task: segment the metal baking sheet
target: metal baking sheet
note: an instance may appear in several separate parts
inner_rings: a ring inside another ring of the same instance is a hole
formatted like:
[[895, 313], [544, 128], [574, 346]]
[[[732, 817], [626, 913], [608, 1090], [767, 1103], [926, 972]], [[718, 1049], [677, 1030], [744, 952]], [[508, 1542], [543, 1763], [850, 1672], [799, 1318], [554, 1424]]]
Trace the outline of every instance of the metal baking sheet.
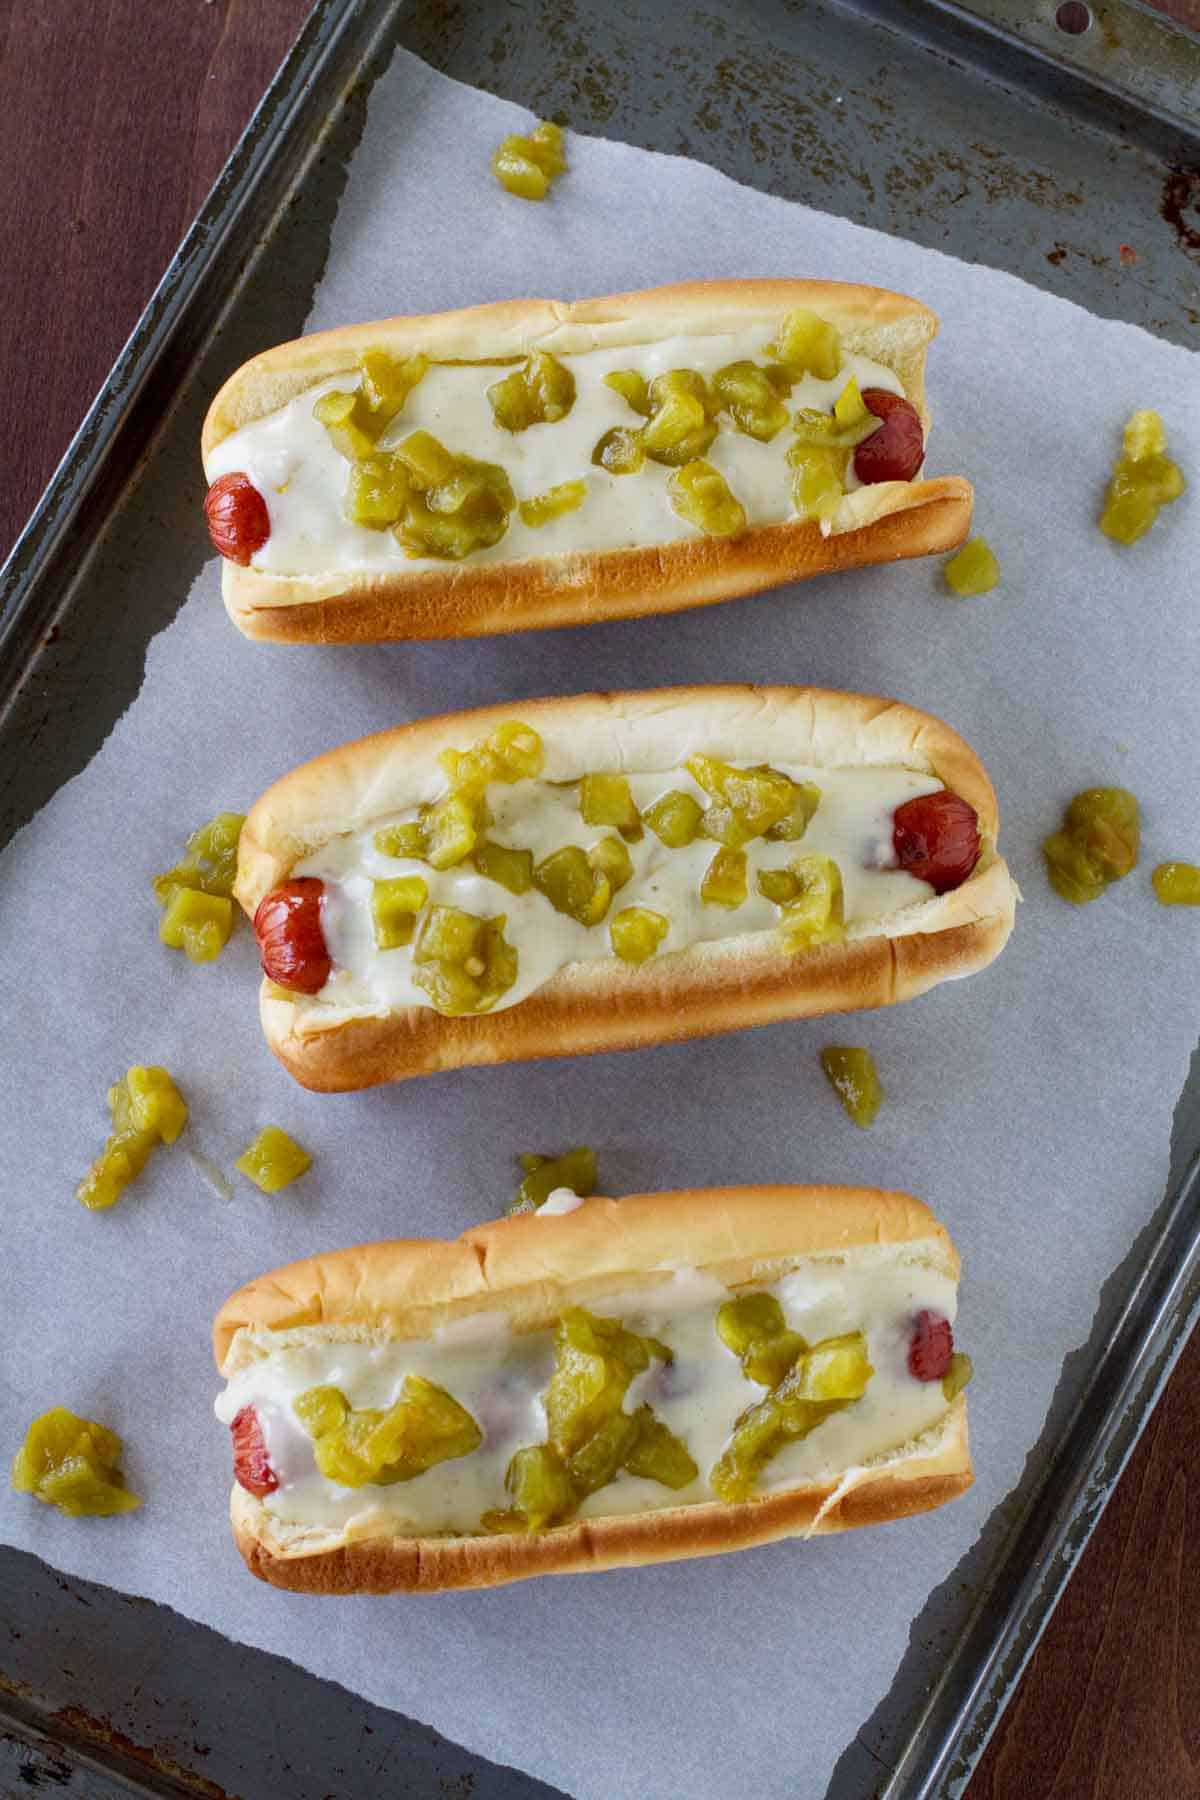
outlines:
[[[450, 74], [593, 133], [705, 159], [739, 180], [972, 259], [978, 255], [1085, 305], [1188, 343], [1200, 321], [1200, 140], [1186, 97], [1200, 90], [1200, 45], [1134, 7], [1106, 5], [1096, 36], [1057, 41], [1052, 18], [1002, 0], [962, 8], [931, 0], [718, 0], [678, 15], [669, 0], [549, 0], [532, 12], [518, 0], [482, 0], [449, 9], [322, 0], [130, 341], [0, 579], [0, 842], [87, 761], [138, 688], [146, 643], [171, 617], [206, 555], [195, 444], [206, 399], [227, 369], [303, 324], [371, 84], [397, 41]], [[151, 1604], [61, 1577], [26, 1555], [0, 1550], [8, 1638], [0, 1658], [0, 1791], [38, 1785], [42, 1768], [68, 1793], [361, 1794], [400, 1766], [412, 1795], [536, 1796], [553, 1792], [529, 1776], [489, 1765], [411, 1722]], [[840, 1762], [829, 1791], [840, 1800], [959, 1793], [1131, 1449], [1200, 1305], [1200, 1066], [1177, 1114], [1169, 1199], [1102, 1295], [1091, 1345], [1071, 1359], [1020, 1489], [918, 1620], [891, 1694]]]

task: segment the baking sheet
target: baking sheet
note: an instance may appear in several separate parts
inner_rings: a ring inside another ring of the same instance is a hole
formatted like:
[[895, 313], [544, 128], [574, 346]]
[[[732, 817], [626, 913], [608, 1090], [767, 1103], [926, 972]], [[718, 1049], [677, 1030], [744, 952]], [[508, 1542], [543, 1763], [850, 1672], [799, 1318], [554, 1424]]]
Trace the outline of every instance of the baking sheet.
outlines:
[[[1200, 842], [1179, 726], [1192, 718], [1200, 649], [1186, 581], [1197, 526], [1185, 500], [1134, 553], [1117, 552], [1089, 524], [1121, 419], [1137, 404], [1162, 404], [1180, 457], [1197, 466], [1180, 398], [1195, 382], [1195, 358], [989, 272], [751, 193], [696, 165], [574, 139], [571, 173], [542, 209], [507, 201], [486, 172], [491, 147], [527, 115], [447, 82], [402, 54], [375, 92], [312, 324], [536, 291], [572, 295], [704, 274], [821, 272], [909, 289], [932, 301], [945, 321], [930, 373], [937, 422], [930, 467], [969, 473], [1006, 576], [1000, 593], [963, 606], [943, 598], [934, 565], [864, 572], [681, 618], [479, 644], [314, 652], [245, 645], [224, 620], [211, 567], [173, 628], [150, 646], [144, 693], [91, 767], [17, 840], [0, 867], [8, 922], [0, 979], [11, 1047], [0, 1164], [8, 1175], [10, 1328], [0, 1431], [15, 1444], [33, 1410], [61, 1401], [109, 1420], [128, 1437], [130, 1478], [150, 1503], [135, 1520], [71, 1523], [12, 1496], [0, 1513], [4, 1533], [61, 1567], [166, 1601], [581, 1794], [715, 1794], [737, 1779], [768, 1793], [820, 1794], [835, 1758], [888, 1686], [915, 1614], [1019, 1475], [1067, 1351], [1086, 1339], [1098, 1289], [1160, 1197], [1174, 1102], [1196, 1033], [1195, 918], [1156, 909], [1144, 872]], [[931, 1519], [808, 1547], [778, 1546], [730, 1560], [441, 1600], [352, 1601], [320, 1609], [249, 1584], [226, 1538], [227, 1449], [208, 1415], [207, 1318], [232, 1285], [263, 1268], [319, 1247], [392, 1232], [455, 1231], [504, 1203], [517, 1150], [595, 1141], [609, 1191], [716, 1181], [841, 1178], [911, 1186], [948, 1218], [964, 1253], [963, 1340], [978, 1358], [973, 1424], [980, 1483], [967, 1501]], [[628, 1056], [465, 1074], [362, 1097], [306, 1097], [270, 1062], [258, 1038], [249, 934], [202, 971], [160, 949], [146, 882], [186, 830], [220, 806], [243, 805], [293, 761], [363, 731], [442, 708], [582, 687], [737, 677], [802, 680], [894, 692], [950, 719], [985, 757], [1002, 798], [1005, 845], [1028, 897], [1013, 944], [995, 970], [903, 1009]], [[209, 1195], [182, 1155], [165, 1156], [113, 1214], [84, 1215], [70, 1191], [104, 1134], [103, 1087], [132, 1060], [167, 1061], [192, 1101], [194, 1143], [225, 1166], [267, 1118], [291, 1128], [319, 1157], [305, 1183], [270, 1202], [241, 1185], [228, 1206]], [[1047, 894], [1035, 848], [1071, 791], [1096, 780], [1125, 781], [1146, 806], [1144, 871], [1078, 914]], [[829, 1040], [873, 1045], [890, 1098], [872, 1134], [854, 1134], [824, 1089], [815, 1050]]]

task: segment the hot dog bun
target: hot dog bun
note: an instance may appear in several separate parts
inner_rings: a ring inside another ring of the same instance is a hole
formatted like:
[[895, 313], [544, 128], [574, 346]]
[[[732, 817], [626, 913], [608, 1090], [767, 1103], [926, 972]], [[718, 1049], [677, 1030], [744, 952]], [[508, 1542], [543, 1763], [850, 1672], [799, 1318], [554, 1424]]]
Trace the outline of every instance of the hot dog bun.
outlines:
[[549, 981], [511, 1008], [453, 1019], [418, 1005], [380, 1015], [322, 1018], [320, 1007], [276, 997], [264, 983], [260, 1006], [264, 1032], [273, 1051], [302, 1085], [324, 1092], [353, 1089], [457, 1066], [646, 1046], [791, 1018], [882, 1006], [920, 994], [940, 981], [981, 970], [1002, 950], [1012, 927], [1017, 888], [996, 848], [999, 812], [989, 778], [967, 743], [939, 720], [895, 701], [809, 688], [724, 685], [529, 701], [417, 722], [337, 749], [284, 777], [256, 803], [242, 832], [236, 894], [248, 913], [307, 856], [338, 833], [364, 829], [372, 820], [431, 799], [444, 784], [436, 757], [443, 749], [466, 746], [509, 718], [532, 724], [545, 741], [547, 779], [570, 782], [591, 770], [671, 770], [696, 751], [745, 765], [790, 763], [833, 767], [895, 764], [931, 773], [975, 808], [984, 847], [975, 870], [959, 888], [880, 921], [878, 931], [793, 955], [771, 933], [757, 932], [700, 943], [636, 966], [608, 957], [565, 965]]
[[[266, 640], [320, 643], [482, 635], [668, 612], [736, 597], [832, 570], [950, 551], [967, 536], [973, 489], [960, 477], [874, 483], [847, 495], [827, 535], [815, 521], [755, 525], [733, 539], [690, 535], [651, 545], [373, 571], [335, 568], [305, 575], [279, 574], [225, 561], [222, 592], [231, 617], [245, 635]], [[846, 350], [868, 356], [896, 373], [928, 432], [923, 365], [939, 321], [922, 303], [884, 289], [823, 281], [745, 280], [698, 282], [577, 302], [520, 300], [339, 328], [267, 350], [239, 369], [218, 392], [204, 423], [201, 448], [210, 480], [214, 450], [232, 433], [274, 412], [320, 381], [355, 371], [360, 353], [377, 349], [399, 358], [421, 353], [435, 362], [514, 360], [538, 348], [561, 355], [763, 327], [765, 339], [790, 309], [809, 308], [836, 327]]]
[[[222, 1375], [234, 1376], [271, 1352], [274, 1333], [289, 1347], [341, 1341], [425, 1339], [438, 1328], [479, 1313], [501, 1314], [517, 1332], [547, 1328], [567, 1305], [592, 1306], [608, 1295], [653, 1289], [684, 1267], [726, 1284], [772, 1284], [811, 1258], [840, 1259], [853, 1271], [856, 1248], [885, 1264], [930, 1270], [956, 1283], [959, 1258], [945, 1230], [922, 1203], [902, 1193], [847, 1187], [761, 1186], [589, 1200], [567, 1215], [530, 1214], [474, 1228], [453, 1242], [418, 1240], [377, 1243], [299, 1262], [243, 1287], [223, 1306], [214, 1324], [214, 1354]], [[972, 1483], [965, 1396], [958, 1396], [932, 1430], [836, 1477], [729, 1505], [713, 1501], [583, 1519], [534, 1534], [401, 1536], [378, 1520], [338, 1532], [283, 1522], [242, 1487], [233, 1487], [232, 1522], [238, 1547], [253, 1573], [276, 1586], [312, 1593], [415, 1591], [494, 1586], [533, 1575], [594, 1570], [718, 1553], [786, 1537], [836, 1532], [929, 1510], [964, 1492]]]

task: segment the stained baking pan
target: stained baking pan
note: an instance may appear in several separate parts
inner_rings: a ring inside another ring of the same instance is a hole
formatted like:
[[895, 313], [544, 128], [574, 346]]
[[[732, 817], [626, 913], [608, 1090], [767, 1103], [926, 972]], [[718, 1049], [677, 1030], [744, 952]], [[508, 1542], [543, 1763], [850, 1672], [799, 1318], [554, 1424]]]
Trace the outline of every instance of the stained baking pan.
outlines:
[[[991, 0], [968, 7], [930, 0], [724, 0], [681, 10], [665, 0], [472, 1], [440, 9], [366, 0], [321, 0], [246, 132], [0, 577], [0, 842], [88, 760], [138, 688], [147, 641], [169, 621], [206, 554], [195, 446], [204, 405], [221, 375], [261, 346], [302, 328], [371, 84], [398, 42], [449, 74], [596, 134], [705, 159], [739, 180], [972, 259], [985, 244], [989, 261], [1093, 309], [1187, 343], [1200, 323], [1200, 132], [1187, 104], [1200, 89], [1200, 43], [1133, 4], [1083, 8], [1091, 27], [1074, 37], [1056, 27], [1054, 5]], [[7, 1634], [0, 1652], [0, 1793], [47, 1786], [100, 1800], [119, 1793], [359, 1796], [402, 1767], [407, 1794], [527, 1798], [553, 1792], [531, 1777], [486, 1763], [428, 1729], [146, 1602], [60, 1576], [24, 1554], [0, 1549]], [[1200, 1066], [1178, 1110], [1168, 1198], [1100, 1299], [1092, 1342], [1067, 1361], [1050, 1416], [1017, 1491], [918, 1621], [892, 1691], [832, 1774], [836, 1800], [959, 1794], [1136, 1440], [1200, 1305]], [[137, 606], [127, 602], [129, 569], [138, 569]]]

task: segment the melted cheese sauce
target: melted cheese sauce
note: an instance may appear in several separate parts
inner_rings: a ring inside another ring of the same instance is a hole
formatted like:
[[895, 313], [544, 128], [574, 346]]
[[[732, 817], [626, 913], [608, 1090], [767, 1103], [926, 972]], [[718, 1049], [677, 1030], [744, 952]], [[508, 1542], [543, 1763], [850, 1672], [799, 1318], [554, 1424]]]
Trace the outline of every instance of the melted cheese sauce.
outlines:
[[[479, 916], [505, 916], [505, 939], [518, 950], [518, 977], [494, 1010], [517, 1004], [568, 964], [611, 955], [608, 925], [616, 911], [641, 905], [666, 916], [671, 927], [657, 955], [683, 950], [693, 943], [774, 931], [779, 909], [756, 891], [759, 870], [785, 867], [796, 855], [823, 854], [836, 861], [842, 874], [847, 936], [870, 935], [884, 918], [932, 898], [933, 888], [895, 866], [892, 817], [900, 803], [942, 788], [937, 777], [902, 768], [824, 768], [777, 764], [795, 782], [813, 781], [821, 790], [821, 801], [800, 842], [753, 841], [746, 846], [749, 898], [735, 910], [701, 901], [700, 884], [718, 846], [705, 837], [677, 850], [667, 847], [647, 828], [641, 841], [627, 846], [635, 873], [614, 897], [607, 920], [590, 929], [556, 910], [536, 888], [519, 897], [465, 866], [437, 872], [421, 861], [384, 855], [373, 845], [374, 832], [416, 812], [379, 818], [368, 831], [335, 838], [292, 870], [294, 876], [319, 876], [326, 884], [322, 927], [335, 970], [314, 1002], [296, 995], [299, 1011], [333, 1008], [339, 1015], [431, 1004], [414, 982], [411, 947], [381, 951], [375, 945], [371, 914], [372, 881], [400, 875], [417, 874], [426, 882], [431, 903], [455, 906]], [[587, 847], [613, 832], [582, 823], [577, 786], [538, 780], [489, 785], [490, 840], [532, 851], [535, 863], [567, 843]], [[628, 777], [634, 800], [643, 811], [669, 790], [684, 790], [705, 805], [708, 798], [684, 768]]]
[[[546, 1440], [543, 1394], [553, 1369], [553, 1335], [548, 1331], [518, 1335], [493, 1316], [480, 1315], [444, 1329], [428, 1342], [286, 1344], [286, 1334], [261, 1334], [264, 1356], [232, 1378], [216, 1405], [217, 1418], [228, 1425], [244, 1405], [255, 1406], [279, 1488], [263, 1501], [266, 1512], [283, 1523], [350, 1531], [473, 1532], [485, 1511], [505, 1507], [504, 1473], [517, 1448]], [[833, 1335], [862, 1330], [874, 1372], [864, 1396], [782, 1451], [767, 1467], [760, 1491], [770, 1492], [812, 1482], [833, 1482], [868, 1464], [886, 1460], [943, 1421], [947, 1408], [940, 1382], [918, 1382], [908, 1372], [907, 1357], [915, 1313], [925, 1309], [954, 1320], [956, 1284], [925, 1261], [937, 1247], [915, 1242], [899, 1257], [894, 1247], [871, 1246], [806, 1260], [772, 1288], [790, 1326], [812, 1344]], [[595, 1517], [701, 1503], [714, 1498], [708, 1479], [740, 1414], [767, 1391], [743, 1377], [738, 1360], [716, 1335], [715, 1313], [728, 1291], [712, 1277], [682, 1271], [652, 1291], [609, 1297], [591, 1308], [668, 1343], [675, 1353], [671, 1365], [653, 1364], [627, 1390], [626, 1411], [648, 1402], [668, 1428], [685, 1440], [701, 1474], [683, 1491], [625, 1474], [586, 1500], [578, 1516]], [[406, 1483], [345, 1488], [317, 1472], [311, 1441], [292, 1410], [295, 1397], [320, 1383], [338, 1386], [354, 1408], [384, 1408], [398, 1399], [407, 1374], [419, 1374], [447, 1389], [476, 1418], [485, 1440], [471, 1455], [441, 1464]]]
[[[642, 421], [602, 377], [632, 367], [649, 379], [672, 368], [689, 367], [707, 376], [735, 360], [761, 360], [773, 329], [763, 326], [734, 333], [678, 338], [560, 357], [577, 379], [576, 401], [566, 418], [513, 434], [497, 426], [485, 391], [512, 365], [433, 364], [379, 442], [389, 449], [417, 428], [430, 431], [452, 452], [503, 465], [519, 500], [532, 498], [563, 481], [586, 479], [589, 491], [582, 506], [537, 530], [524, 525], [515, 510], [500, 542], [467, 558], [476, 563], [666, 543], [704, 534], [680, 518], [671, 506], [666, 483], [672, 470], [648, 461], [637, 475], [615, 476], [591, 464], [592, 450], [612, 426], [637, 427]], [[350, 470], [312, 411], [323, 393], [355, 389], [357, 377], [346, 373], [313, 386], [284, 407], [229, 435], [207, 457], [208, 480], [236, 471], [245, 472], [267, 502], [272, 534], [250, 565], [267, 574], [309, 576], [344, 570], [446, 568], [446, 563], [410, 557], [389, 530], [374, 531], [348, 521], [343, 511]], [[767, 445], [736, 431], [725, 415], [706, 457], [724, 476], [753, 526], [785, 520], [794, 515], [786, 453], [793, 435], [786, 425]], [[860, 385], [904, 394], [896, 373], [867, 357], [846, 352], [838, 375], [831, 380], [800, 378], [785, 402], [793, 414], [802, 407], [829, 411], [852, 375]], [[846, 488], [858, 486], [850, 459]]]

